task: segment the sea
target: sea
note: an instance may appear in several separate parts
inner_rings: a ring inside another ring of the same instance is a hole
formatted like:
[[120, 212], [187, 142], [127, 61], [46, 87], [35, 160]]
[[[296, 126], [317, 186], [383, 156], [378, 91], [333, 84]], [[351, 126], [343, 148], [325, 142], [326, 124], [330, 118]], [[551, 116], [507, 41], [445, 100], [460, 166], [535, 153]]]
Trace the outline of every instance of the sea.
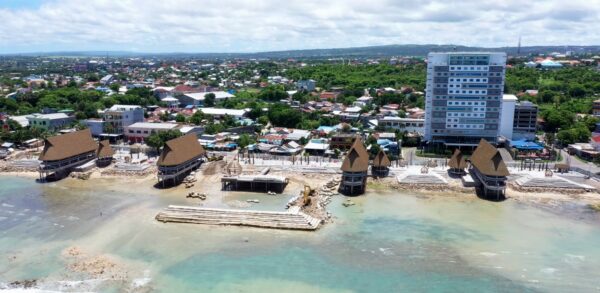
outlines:
[[[356, 205], [344, 208], [345, 197], [337, 195], [328, 207], [333, 220], [317, 232], [308, 232], [166, 223], [157, 222], [153, 217], [168, 204], [206, 205], [224, 207], [233, 201], [243, 202], [250, 198], [260, 199], [260, 203], [244, 208], [253, 209], [284, 210], [285, 203], [295, 194], [270, 195], [223, 192], [208, 194], [210, 200], [186, 199], [183, 190], [158, 190], [147, 182], [122, 179], [65, 180], [52, 183], [36, 183], [34, 178], [0, 176], [0, 291], [25, 292], [600, 292], [600, 217], [583, 204], [565, 203], [558, 205], [533, 204], [511, 200], [491, 202], [467, 194], [427, 195], [394, 190], [369, 192], [363, 196], [352, 198]], [[77, 256], [69, 255], [70, 248], [78, 251]], [[94, 269], [107, 260], [110, 265]]]

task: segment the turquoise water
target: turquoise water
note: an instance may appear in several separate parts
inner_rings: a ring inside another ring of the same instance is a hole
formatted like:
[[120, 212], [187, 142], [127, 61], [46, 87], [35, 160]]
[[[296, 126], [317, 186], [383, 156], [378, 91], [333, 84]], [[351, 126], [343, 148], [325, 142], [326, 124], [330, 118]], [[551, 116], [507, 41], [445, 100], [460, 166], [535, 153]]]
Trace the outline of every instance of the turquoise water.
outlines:
[[[492, 203], [469, 197], [428, 197], [392, 192], [371, 193], [353, 200], [358, 204], [348, 208], [341, 207], [342, 197], [337, 197], [330, 206], [335, 221], [317, 232], [302, 232], [158, 223], [152, 217], [167, 204], [186, 204], [185, 200], [173, 192], [156, 190], [146, 185], [122, 187], [124, 182], [103, 180], [85, 181], [68, 180], [57, 183], [41, 185], [28, 178], [0, 177], [0, 257], [9, 261], [0, 261], [0, 283], [35, 278], [41, 289], [83, 291], [200, 292], [481, 292], [600, 292], [600, 217], [575, 203], [550, 210], [511, 201]], [[62, 252], [73, 245], [93, 255], [106, 255], [116, 260], [127, 272], [127, 278], [119, 281], [104, 280], [90, 282], [90, 277], [70, 272]], [[276, 209], [287, 197], [272, 198], [267, 195], [229, 195], [213, 200], [219, 206], [232, 199], [258, 198], [262, 201], [255, 208]], [[64, 281], [86, 280], [85, 287], [72, 282], [70, 287], [64, 288]]]

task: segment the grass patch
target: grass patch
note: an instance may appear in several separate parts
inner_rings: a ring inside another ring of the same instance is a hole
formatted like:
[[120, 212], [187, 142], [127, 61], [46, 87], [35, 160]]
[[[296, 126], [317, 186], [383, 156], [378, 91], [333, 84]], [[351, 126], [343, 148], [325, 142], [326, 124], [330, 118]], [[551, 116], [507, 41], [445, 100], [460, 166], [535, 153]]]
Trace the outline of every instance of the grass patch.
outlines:
[[589, 207], [596, 212], [600, 212], [600, 203], [595, 203], [597, 204], [589, 204]]

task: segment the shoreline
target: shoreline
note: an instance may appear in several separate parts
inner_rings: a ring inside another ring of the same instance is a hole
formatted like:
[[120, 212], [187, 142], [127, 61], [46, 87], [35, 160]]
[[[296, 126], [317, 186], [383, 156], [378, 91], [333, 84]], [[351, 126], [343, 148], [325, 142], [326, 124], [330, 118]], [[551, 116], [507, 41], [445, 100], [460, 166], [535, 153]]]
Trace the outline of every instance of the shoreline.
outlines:
[[[600, 194], [595, 191], [590, 191], [549, 188], [523, 188], [511, 182], [507, 185], [506, 200], [512, 200], [517, 202], [534, 203], [546, 203], [551, 202], [574, 203], [589, 205], [600, 205]], [[451, 181], [448, 185], [398, 184], [394, 177], [376, 179], [368, 178], [367, 192], [404, 192], [422, 196], [447, 197], [461, 197], [478, 198], [473, 187], [462, 187]], [[312, 189], [317, 189], [332, 178], [331, 174], [309, 173], [286, 171], [275, 171], [271, 173], [288, 177], [290, 181], [285, 193], [295, 195], [301, 191], [303, 185], [309, 185]], [[127, 174], [104, 172], [107, 170], [96, 168], [88, 172], [83, 172], [75, 174], [90, 174], [87, 178], [83, 179], [76, 175], [72, 175], [57, 182], [69, 179], [84, 182], [98, 180], [116, 180], [125, 183], [129, 182], [133, 183], [150, 182], [154, 177], [154, 173], [141, 174], [131, 173]], [[214, 192], [219, 192], [218, 174], [204, 174], [198, 172], [198, 184], [204, 189]], [[34, 171], [0, 171], [0, 176], [28, 178], [37, 179], [40, 175]], [[161, 193], [183, 192], [187, 190], [180, 185], [166, 189], [160, 189], [153, 186], [147, 186]]]

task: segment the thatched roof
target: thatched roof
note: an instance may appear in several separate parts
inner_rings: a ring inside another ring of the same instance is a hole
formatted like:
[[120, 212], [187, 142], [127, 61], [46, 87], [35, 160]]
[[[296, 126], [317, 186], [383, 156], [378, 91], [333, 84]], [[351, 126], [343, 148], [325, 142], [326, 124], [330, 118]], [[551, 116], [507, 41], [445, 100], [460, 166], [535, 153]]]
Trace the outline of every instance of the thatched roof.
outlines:
[[373, 160], [373, 167], [389, 167], [391, 166], [391, 162], [386, 154], [383, 150], [380, 150]]
[[464, 156], [463, 156], [461, 152], [457, 147], [454, 152], [448, 163], [448, 166], [455, 169], [464, 169], [467, 167], [467, 163]]
[[199, 143], [195, 134], [189, 134], [166, 142], [157, 163], [158, 166], [174, 166], [179, 165], [203, 155], [206, 153], [204, 149]]
[[102, 140], [104, 141], [100, 141], [96, 154], [97, 157], [100, 158], [106, 158], [113, 157], [114, 153], [114, 151], [110, 145], [110, 144], [109, 140]]
[[484, 139], [481, 139], [479, 144], [473, 153], [470, 159], [473, 166], [480, 172], [485, 175], [490, 176], [506, 176], [510, 175], [508, 170], [505, 164], [499, 151], [492, 145]]
[[368, 170], [369, 160], [369, 156], [360, 138], [357, 138], [346, 156], [340, 169], [345, 172], [365, 172]]
[[42, 152], [39, 157], [39, 160], [44, 161], [54, 161], [66, 159], [90, 152], [96, 151], [97, 147], [97, 143], [92, 139], [91, 132], [88, 128], [83, 130], [77, 131], [51, 137], [47, 138]]

